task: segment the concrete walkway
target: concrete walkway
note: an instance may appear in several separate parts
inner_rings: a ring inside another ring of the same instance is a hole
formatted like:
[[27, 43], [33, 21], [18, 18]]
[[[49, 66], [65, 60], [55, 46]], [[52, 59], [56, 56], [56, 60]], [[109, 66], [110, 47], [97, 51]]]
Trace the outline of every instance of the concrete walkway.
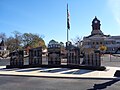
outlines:
[[52, 77], [57, 78], [81, 78], [96, 79], [116, 79], [114, 78], [120, 79], [120, 78], [116, 77], [114, 77], [114, 72], [115, 74], [116, 70], [120, 70], [120, 67], [105, 67], [108, 68], [104, 71], [95, 71], [91, 70], [77, 69], [60, 68], [39, 68], [41, 67], [35, 68], [30, 68], [20, 69], [16, 68], [10, 69], [6, 69], [5, 66], [0, 66], [0, 75], [20, 76], [24, 76], [37, 77], [47, 77], [54, 78]]

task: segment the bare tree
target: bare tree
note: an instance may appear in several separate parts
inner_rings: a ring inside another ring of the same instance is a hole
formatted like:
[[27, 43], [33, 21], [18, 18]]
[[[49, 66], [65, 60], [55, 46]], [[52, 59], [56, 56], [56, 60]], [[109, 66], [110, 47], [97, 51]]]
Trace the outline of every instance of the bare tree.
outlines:
[[9, 36], [11, 37], [7, 38], [6, 45], [7, 45], [7, 49], [11, 51], [9, 52], [16, 50], [16, 43], [15, 45], [16, 42], [14, 38], [15, 37]]
[[73, 44], [79, 46], [82, 44], [82, 37], [76, 36], [75, 38], [71, 39]]
[[6, 38], [7, 38], [5, 33], [0, 33], [0, 39], [3, 40], [1, 39], [6, 40]]
[[15, 46], [16, 50], [21, 48], [22, 40], [22, 34], [20, 32], [16, 31], [13, 32], [15, 41]]

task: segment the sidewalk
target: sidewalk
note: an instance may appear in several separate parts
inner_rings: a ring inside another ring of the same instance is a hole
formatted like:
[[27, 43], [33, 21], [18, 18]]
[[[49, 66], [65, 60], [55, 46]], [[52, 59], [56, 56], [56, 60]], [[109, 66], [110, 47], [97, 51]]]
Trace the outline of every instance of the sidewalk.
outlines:
[[120, 70], [120, 67], [105, 67], [108, 68], [104, 71], [95, 71], [91, 70], [77, 69], [60, 68], [38, 68], [40, 67], [36, 68], [32, 68], [20, 69], [16, 68], [10, 69], [6, 69], [5, 66], [0, 66], [0, 75], [17, 76], [22, 76], [37, 77], [42, 77], [57, 78], [77, 78], [75, 79], [79, 78], [83, 78], [94, 79], [113, 79], [117, 78], [118, 79], [117, 77], [114, 77], [114, 72], [115, 74], [116, 70]]

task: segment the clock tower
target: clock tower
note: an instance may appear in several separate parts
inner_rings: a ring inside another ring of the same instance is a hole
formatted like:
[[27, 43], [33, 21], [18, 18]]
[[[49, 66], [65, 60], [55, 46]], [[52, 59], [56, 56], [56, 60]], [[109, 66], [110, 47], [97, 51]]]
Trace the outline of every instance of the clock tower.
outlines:
[[91, 35], [104, 35], [100, 29], [101, 23], [100, 25], [100, 20], [98, 20], [96, 16], [95, 17], [92, 22], [92, 30]]

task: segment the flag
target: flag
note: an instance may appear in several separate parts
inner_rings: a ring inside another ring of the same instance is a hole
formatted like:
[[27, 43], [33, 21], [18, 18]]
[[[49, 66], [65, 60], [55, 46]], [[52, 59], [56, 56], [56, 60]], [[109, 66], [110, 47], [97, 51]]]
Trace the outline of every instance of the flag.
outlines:
[[70, 29], [70, 15], [68, 9], [68, 3], [67, 6], [67, 29], [71, 30]]

